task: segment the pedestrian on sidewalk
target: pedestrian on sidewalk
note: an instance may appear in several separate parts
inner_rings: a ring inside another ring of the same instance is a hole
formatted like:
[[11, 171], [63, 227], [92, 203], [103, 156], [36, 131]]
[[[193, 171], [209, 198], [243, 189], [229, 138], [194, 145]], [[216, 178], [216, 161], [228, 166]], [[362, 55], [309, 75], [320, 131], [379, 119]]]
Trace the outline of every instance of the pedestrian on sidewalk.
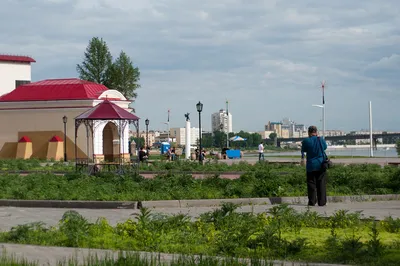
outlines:
[[262, 140], [258, 147], [259, 159], [259, 161], [261, 161], [261, 157], [263, 161], [264, 159], [264, 146]]
[[302, 163], [304, 166], [305, 153], [306, 155], [306, 165], [307, 179], [308, 201], [308, 206], [315, 206], [316, 202], [320, 206], [325, 206], [327, 201], [326, 190], [326, 183], [327, 173], [326, 169], [322, 169], [322, 164], [324, 160], [324, 151], [326, 150], [327, 146], [325, 139], [318, 136], [317, 126], [310, 126], [308, 129], [308, 133], [309, 137], [303, 140], [302, 143], [301, 153], [302, 157]]

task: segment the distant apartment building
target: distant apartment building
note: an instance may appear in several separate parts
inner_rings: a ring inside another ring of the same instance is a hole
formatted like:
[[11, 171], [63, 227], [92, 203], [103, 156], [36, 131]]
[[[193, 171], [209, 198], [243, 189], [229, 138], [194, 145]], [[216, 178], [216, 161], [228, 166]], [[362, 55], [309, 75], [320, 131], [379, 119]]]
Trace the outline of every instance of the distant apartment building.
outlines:
[[302, 132], [307, 131], [306, 126], [303, 124], [295, 124], [294, 127], [294, 131], [297, 132]]
[[226, 110], [222, 109], [220, 109], [219, 112], [214, 113], [211, 115], [212, 131], [213, 132], [217, 131], [228, 132], [233, 132], [232, 128], [232, 116], [230, 112], [227, 116], [227, 114]]
[[[170, 131], [170, 137], [175, 139], [176, 144], [182, 146], [186, 144], [186, 128], [171, 128]], [[199, 128], [193, 127], [190, 131], [190, 141], [192, 146], [196, 145], [199, 138], [199, 133], [200, 135]]]
[[271, 133], [275, 133], [275, 131], [259, 131], [261, 132], [257, 132], [260, 136], [261, 134], [261, 138], [264, 139], [269, 139], [269, 137]]
[[268, 122], [264, 129], [266, 133], [271, 131], [274, 132], [278, 135], [279, 138], [301, 138], [306, 137], [308, 136], [306, 126], [303, 124], [299, 124], [289, 118], [283, 118], [281, 122]]
[[284, 138], [290, 138], [291, 136], [290, 132], [291, 134], [291, 132], [289, 128], [282, 128], [281, 132], [281, 136], [279, 137]]
[[280, 122], [270, 122], [270, 120], [266, 126], [265, 124], [265, 131], [272, 131], [276, 133], [278, 137], [282, 137], [282, 123]]
[[308, 132], [306, 131], [295, 131], [294, 133], [293, 131], [293, 136], [291, 137], [296, 138], [304, 138], [308, 137]]
[[[151, 131], [149, 131], [148, 134], [149, 142], [148, 140], [148, 144], [151, 148], [156, 141], [156, 139], [159, 135], [159, 132]], [[139, 131], [139, 138], [143, 138], [144, 140], [144, 142], [147, 146], [147, 135], [145, 131], [141, 131], [140, 133]], [[129, 131], [130, 138], [131, 137], [137, 137], [136, 131]]]

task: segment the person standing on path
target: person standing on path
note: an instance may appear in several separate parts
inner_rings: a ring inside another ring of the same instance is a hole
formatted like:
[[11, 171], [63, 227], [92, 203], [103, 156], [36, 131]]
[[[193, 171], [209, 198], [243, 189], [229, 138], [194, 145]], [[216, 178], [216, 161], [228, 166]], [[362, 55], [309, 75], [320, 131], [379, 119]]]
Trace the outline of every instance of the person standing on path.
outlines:
[[259, 159], [259, 161], [261, 161], [261, 157], [263, 161], [264, 159], [264, 147], [263, 142], [261, 142], [258, 147]]
[[304, 153], [306, 153], [306, 163], [307, 179], [308, 201], [308, 206], [314, 206], [317, 202], [319, 206], [325, 206], [327, 201], [326, 190], [326, 182], [327, 174], [326, 170], [322, 170], [322, 164], [324, 160], [324, 151], [326, 150], [327, 146], [325, 139], [318, 136], [317, 127], [311, 125], [308, 129], [308, 133], [309, 137], [303, 140], [302, 143], [301, 153], [302, 157], [302, 164], [304, 164]]

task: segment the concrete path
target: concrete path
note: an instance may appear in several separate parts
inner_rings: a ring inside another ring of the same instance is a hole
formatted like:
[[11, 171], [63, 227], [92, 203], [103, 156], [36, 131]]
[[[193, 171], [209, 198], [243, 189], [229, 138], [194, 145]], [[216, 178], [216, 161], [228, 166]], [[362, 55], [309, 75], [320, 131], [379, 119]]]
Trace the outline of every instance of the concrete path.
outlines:
[[[0, 230], [4, 231], [9, 230], [14, 226], [34, 222], [43, 222], [49, 226], [53, 226], [57, 225], [63, 214], [70, 209], [40, 208], [30, 208], [0, 207]], [[389, 216], [396, 218], [400, 218], [400, 201], [373, 201], [375, 202], [331, 203], [324, 207], [311, 207], [311, 209], [324, 216], [328, 216], [338, 210], [348, 210], [351, 212], [361, 211], [365, 218], [372, 216], [377, 218], [375, 219], [381, 220]], [[74, 209], [88, 219], [89, 221], [94, 222], [100, 217], [104, 217], [113, 225], [134, 217], [133, 214], [141, 211], [137, 209]], [[215, 209], [218, 207], [207, 206], [209, 207], [188, 207], [152, 208], [153, 213], [176, 214], [180, 213], [187, 214], [192, 217], [197, 217], [201, 214]], [[258, 213], [267, 212], [274, 206], [269, 204], [267, 205], [255, 205], [251, 206], [247, 205], [238, 209], [239, 212], [251, 212]], [[290, 206], [299, 211], [305, 211], [308, 207], [303, 204], [291, 204]]]

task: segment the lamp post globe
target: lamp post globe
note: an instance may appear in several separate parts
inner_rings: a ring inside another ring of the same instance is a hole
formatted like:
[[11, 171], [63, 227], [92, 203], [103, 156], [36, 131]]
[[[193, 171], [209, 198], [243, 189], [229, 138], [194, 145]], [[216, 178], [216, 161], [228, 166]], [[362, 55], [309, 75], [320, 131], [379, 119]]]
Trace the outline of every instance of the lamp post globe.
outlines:
[[67, 162], [67, 153], [66, 142], [67, 140], [66, 135], [67, 131], [66, 133], [66, 127], [68, 119], [67, 116], [64, 115], [62, 119], [64, 124], [64, 162]]
[[203, 105], [200, 101], [196, 104], [196, 108], [199, 114], [199, 161], [201, 164], [203, 159], [202, 152], [202, 141], [201, 119], [201, 113], [203, 109]]
[[196, 105], [197, 110], [200, 114], [201, 113], [203, 108], [203, 104], [199, 101]]

